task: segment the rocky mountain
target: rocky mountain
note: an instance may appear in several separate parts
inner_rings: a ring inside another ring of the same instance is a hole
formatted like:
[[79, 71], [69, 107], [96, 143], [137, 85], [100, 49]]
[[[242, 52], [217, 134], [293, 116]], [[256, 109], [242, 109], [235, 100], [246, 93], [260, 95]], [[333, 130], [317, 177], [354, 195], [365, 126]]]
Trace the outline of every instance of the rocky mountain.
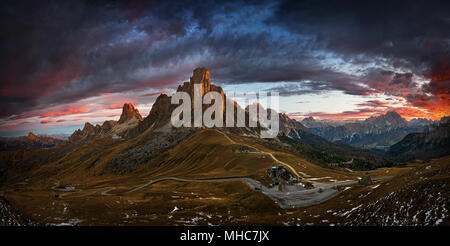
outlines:
[[[141, 121], [136, 127], [128, 129], [120, 134], [121, 137], [128, 139], [138, 138], [141, 143], [136, 146], [123, 151], [109, 162], [108, 167], [116, 172], [121, 172], [124, 170], [132, 171], [168, 149], [174, 146], [193, 133], [205, 127], [184, 127], [176, 128], [171, 125], [171, 118], [173, 110], [179, 105], [171, 103], [171, 96], [161, 94], [156, 100], [148, 116]], [[218, 92], [221, 96], [223, 100], [223, 115], [224, 125], [226, 125], [226, 108], [225, 106], [228, 99], [234, 106], [234, 125], [236, 126], [237, 122], [237, 112], [244, 112], [247, 126], [249, 125], [249, 110], [248, 106], [244, 109], [234, 101], [226, 96], [221, 87], [210, 83], [210, 73], [205, 67], [201, 67], [194, 70], [190, 81], [184, 83], [177, 88], [177, 92], [186, 92], [194, 99], [195, 85], [201, 84], [201, 92], [197, 92], [203, 96], [207, 93], [213, 91]], [[299, 132], [307, 132], [311, 135], [308, 130], [300, 122], [290, 119], [285, 115], [280, 115], [280, 135], [286, 134], [300, 139]], [[251, 137], [259, 137], [259, 133], [262, 128], [258, 123], [257, 127], [231, 127], [222, 128], [221, 130], [239, 135]], [[192, 99], [191, 104], [191, 124], [194, 120], [194, 103]], [[202, 104], [202, 113], [212, 105]], [[269, 116], [271, 111], [268, 110]]]
[[[173, 110], [179, 105], [175, 104], [171, 104], [171, 96], [164, 94], [160, 94], [153, 105], [151, 110], [148, 116], [134, 128], [123, 134], [129, 137], [135, 137], [145, 132], [162, 131], [166, 131], [172, 128], [170, 121]], [[202, 97], [207, 93], [211, 91], [215, 91], [221, 94], [225, 104], [226, 97], [221, 87], [211, 84], [210, 77], [210, 73], [205, 67], [195, 68], [189, 82], [185, 82], [177, 87], [177, 92], [187, 92], [193, 100], [194, 96], [194, 84], [201, 84], [201, 92]], [[191, 101], [191, 118], [193, 123], [194, 117], [194, 100]], [[203, 105], [202, 109], [204, 110], [210, 106], [208, 105]], [[224, 108], [224, 114], [225, 116], [225, 106]]]
[[279, 122], [280, 125], [279, 136], [285, 136], [297, 141], [300, 142], [311, 144], [318, 146], [336, 147], [337, 145], [332, 143], [329, 141], [321, 137], [314, 134], [307, 128], [301, 123], [295, 120], [290, 118], [285, 114], [280, 114], [279, 117], [280, 121]]
[[423, 118], [413, 118], [415, 119], [411, 119], [408, 123], [408, 126], [412, 127], [425, 126], [436, 124], [439, 122], [437, 122], [429, 119]]
[[[108, 162], [107, 167], [115, 172], [133, 171], [165, 151], [174, 146], [193, 133], [205, 127], [184, 127], [176, 128], [171, 125], [172, 112], [179, 105], [171, 103], [171, 96], [163, 94], [159, 95], [147, 117], [143, 119], [130, 103], [124, 105], [122, 114], [118, 122], [110, 121], [94, 126], [87, 122], [82, 130], [78, 130], [70, 137], [70, 141], [75, 142], [82, 140], [90, 140], [105, 136], [109, 136], [130, 141], [137, 141], [137, 144], [122, 151]], [[334, 156], [338, 156], [343, 162], [355, 159], [355, 163], [363, 163], [364, 168], [369, 168], [380, 165], [382, 161], [378, 158], [343, 143], [334, 143], [314, 134], [300, 122], [290, 118], [285, 114], [279, 112], [279, 139], [287, 143], [286, 139], [290, 139], [299, 144], [307, 145], [308, 153], [314, 152], [321, 156], [323, 151], [332, 151]], [[258, 123], [256, 127], [249, 127], [249, 105], [244, 109], [234, 101], [226, 96], [221, 87], [211, 84], [209, 71], [204, 66], [194, 70], [190, 80], [177, 87], [177, 92], [186, 92], [194, 99], [195, 84], [201, 85], [201, 91], [197, 92], [203, 96], [210, 91], [218, 92], [224, 101], [223, 110], [224, 126], [226, 122], [226, 110], [225, 103], [228, 99], [234, 106], [234, 127], [221, 128], [221, 131], [258, 139], [262, 128]], [[237, 111], [245, 113], [246, 127], [236, 127]], [[327, 164], [337, 158], [313, 158]], [[191, 119], [193, 124], [194, 116], [194, 104], [192, 99], [191, 104]], [[259, 110], [265, 110], [270, 117], [272, 110], [264, 109], [261, 105], [255, 104]], [[369, 157], [364, 157], [364, 161], [358, 162], [358, 155], [370, 155]], [[203, 104], [202, 113], [211, 105]]]
[[114, 138], [118, 138], [118, 135], [127, 130], [135, 127], [142, 121], [142, 117], [137, 109], [136, 110], [132, 104], [125, 103], [123, 107], [121, 115], [119, 121], [110, 120], [105, 122], [101, 125], [95, 125], [95, 126], [88, 122], [86, 122], [82, 130], [78, 129], [69, 137], [69, 142], [90, 141], [99, 137], [110, 135]]
[[308, 126], [308, 127], [311, 132], [320, 136], [330, 141], [341, 141], [352, 146], [370, 149], [386, 149], [399, 141], [408, 134], [414, 132], [430, 132], [435, 126], [433, 121], [422, 119], [416, 119], [409, 122], [404, 119], [397, 113], [393, 111], [391, 111], [376, 117], [371, 117], [365, 120], [352, 123], [347, 123], [340, 125], [330, 124], [323, 122], [318, 122], [311, 118], [306, 118], [301, 122]]
[[52, 147], [56, 145], [60, 144], [66, 141], [64, 138], [50, 136], [48, 135], [36, 135], [31, 132], [26, 136], [16, 137], [12, 137], [8, 138], [0, 137], [0, 150], [17, 150], [26, 149], [47, 148]]
[[118, 122], [116, 123], [121, 124], [131, 120], [135, 119], [139, 121], [143, 120], [142, 119], [142, 117], [139, 112], [137, 108], [136, 110], [132, 104], [125, 103], [127, 104], [124, 104], [121, 116]]
[[441, 119], [438, 127], [434, 131], [422, 133], [412, 133], [407, 135], [399, 142], [390, 147], [386, 154], [386, 157], [398, 161], [408, 161], [416, 159], [427, 160], [434, 158], [438, 158], [450, 154], [450, 117], [448, 116]]
[[[75, 131], [68, 140], [73, 141], [92, 139], [112, 133], [124, 139], [131, 139], [143, 135], [143, 134], [148, 136], [176, 130], [171, 124], [172, 111], [179, 105], [171, 103], [171, 96], [162, 94], [157, 97], [147, 117], [142, 118], [138, 110], [134, 108], [132, 104], [125, 104], [119, 121], [107, 121], [101, 125], [93, 125], [87, 122], [83, 129]], [[200, 85], [202, 98], [206, 93], [214, 91], [219, 93], [223, 100], [223, 115], [224, 125], [226, 125], [226, 102], [229, 101], [234, 105], [234, 125], [236, 126], [237, 122], [237, 113], [244, 111], [247, 126], [249, 125], [249, 110], [248, 106], [244, 109], [234, 101], [226, 96], [222, 88], [211, 83], [210, 76], [210, 72], [205, 67], [195, 68], [192, 76], [189, 81], [178, 86], [177, 92], [186, 92], [194, 99], [195, 87], [196, 83]], [[280, 136], [286, 136], [298, 139], [312, 143], [318, 143], [325, 144], [326, 140], [313, 134], [299, 122], [291, 119], [285, 114], [279, 114], [280, 124]], [[234, 133], [251, 136], [259, 136], [259, 132], [262, 128], [258, 122], [257, 127], [227, 127], [224, 130]], [[194, 118], [194, 100], [191, 100], [191, 119], [193, 124]], [[212, 105], [202, 104], [202, 113]], [[120, 127], [126, 123], [130, 126]], [[271, 111], [267, 109], [269, 116]], [[131, 121], [135, 124], [130, 125]], [[177, 131], [182, 131], [182, 128]]]
[[374, 116], [370, 117], [362, 122], [364, 124], [369, 125], [375, 128], [382, 128], [394, 129], [408, 126], [408, 122], [400, 116], [397, 112], [393, 111], [390, 111], [386, 113], [386, 114], [375, 117]]
[[306, 117], [308, 118], [304, 118], [301, 122], [305, 127], [310, 128], [322, 128], [328, 126], [334, 126], [339, 125], [329, 122], [325, 122], [317, 121], [312, 117]]

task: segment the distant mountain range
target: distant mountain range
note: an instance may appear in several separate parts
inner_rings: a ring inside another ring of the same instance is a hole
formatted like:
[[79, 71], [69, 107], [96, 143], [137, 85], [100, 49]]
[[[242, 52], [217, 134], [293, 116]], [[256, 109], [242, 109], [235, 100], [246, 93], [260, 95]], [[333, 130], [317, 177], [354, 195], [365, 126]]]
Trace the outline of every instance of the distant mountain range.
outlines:
[[315, 121], [312, 117], [306, 118], [301, 121], [311, 132], [333, 142], [339, 141], [356, 147], [371, 149], [387, 150], [392, 145], [400, 141], [409, 133], [416, 133], [429, 132], [435, 129], [437, 125], [437, 122], [425, 119], [414, 119], [408, 122], [397, 113], [393, 111], [391, 111], [377, 117], [371, 117], [365, 120], [352, 123], [339, 124]]
[[58, 136], [42, 135], [36, 135], [31, 132], [26, 136], [16, 137], [0, 137], [0, 151], [9, 150], [33, 149], [38, 148], [48, 148], [62, 143], [66, 141], [67, 139]]

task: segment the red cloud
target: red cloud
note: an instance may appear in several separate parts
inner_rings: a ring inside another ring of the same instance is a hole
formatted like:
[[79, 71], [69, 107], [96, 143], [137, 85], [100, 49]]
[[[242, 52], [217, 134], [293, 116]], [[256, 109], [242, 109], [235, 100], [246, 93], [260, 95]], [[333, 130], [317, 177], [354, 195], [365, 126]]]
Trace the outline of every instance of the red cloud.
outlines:
[[304, 114], [304, 116], [309, 117], [314, 117], [316, 118], [329, 120], [336, 121], [349, 121], [362, 120], [367, 118], [371, 116], [375, 116], [383, 114], [386, 110], [376, 110], [372, 108], [363, 108], [358, 110], [352, 111], [345, 111], [341, 113], [336, 113], [316, 112]]
[[43, 120], [39, 123], [44, 124], [51, 123], [54, 121], [50, 120]]
[[12, 59], [8, 67], [9, 74], [6, 76], [6, 80], [0, 86], [0, 95], [7, 96], [25, 97], [28, 98], [36, 94], [47, 95], [51, 95], [56, 94], [61, 87], [62, 86], [75, 80], [82, 74], [82, 62], [79, 54], [75, 53], [71, 50], [67, 50], [67, 54], [63, 60], [56, 66], [47, 67], [39, 72], [39, 76], [32, 78], [27, 77], [22, 79], [20, 76], [20, 69], [17, 61], [11, 58]]
[[62, 119], [55, 121], [58, 123], [62, 122], [66, 122], [68, 120]]
[[123, 104], [112, 104], [108, 106], [99, 107], [98, 109], [121, 109], [123, 106]]
[[49, 117], [61, 116], [75, 114], [86, 113], [90, 111], [90, 107], [86, 106], [82, 106], [77, 108], [73, 107], [69, 107], [65, 108], [64, 109], [59, 111], [55, 111], [43, 113], [38, 114], [40, 118]]
[[28, 121], [24, 121], [26, 122], [17, 122], [5, 123], [1, 125], [0, 125], [1, 127], [5, 127], [14, 126], [21, 125], [29, 123], [32, 123]]

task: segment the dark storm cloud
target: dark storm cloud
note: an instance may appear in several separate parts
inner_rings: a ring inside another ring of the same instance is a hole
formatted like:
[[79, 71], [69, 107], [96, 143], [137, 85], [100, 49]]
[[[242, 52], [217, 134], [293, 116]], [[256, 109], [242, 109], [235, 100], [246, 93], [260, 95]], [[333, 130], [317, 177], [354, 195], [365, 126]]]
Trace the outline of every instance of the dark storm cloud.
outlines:
[[[43, 2], [29, 1], [19, 2], [1, 2], [1, 34], [0, 99], [0, 118], [23, 111], [64, 103], [68, 103], [103, 92], [116, 92], [139, 89], [143, 87], [164, 87], [185, 78], [197, 64], [187, 64], [195, 56], [204, 55], [211, 45], [221, 46], [221, 42], [227, 42], [233, 39], [224, 34], [220, 37], [212, 37], [211, 33], [214, 28], [213, 19], [218, 11], [226, 17], [241, 7], [239, 3], [216, 4], [212, 2], [199, 3], [194, 1], [169, 2], [151, 1], [112, 2], [104, 1], [47, 1]], [[219, 49], [213, 53], [221, 53]], [[230, 49], [235, 47], [226, 46]]]
[[[438, 66], [449, 57], [449, 23], [448, 3], [431, 1], [412, 3], [407, 2], [327, 1], [276, 2], [268, 1], [229, 1], [225, 2], [209, 1], [128, 1], [124, 2], [98, 1], [11, 1], [1, 3], [0, 84], [0, 118], [64, 103], [68, 103], [107, 92], [119, 92], [149, 88], [168, 88], [187, 78], [195, 66], [207, 66], [212, 72], [212, 79], [219, 84], [263, 82], [292, 82], [292, 85], [276, 87], [282, 94], [293, 95], [332, 90], [340, 90], [353, 95], [366, 95], [387, 85], [375, 85], [368, 72], [363, 76], [357, 76], [348, 71], [337, 71], [331, 61], [328, 65], [325, 51], [354, 65], [378, 63], [381, 57], [395, 67], [408, 68], [434, 78]], [[410, 74], [387, 71], [389, 79], [385, 83], [408, 88], [416, 85]], [[443, 84], [429, 85], [426, 90], [433, 91], [439, 89]]]
[[342, 91], [347, 94], [352, 95], [368, 95], [374, 92], [374, 90], [363, 86], [359, 83], [359, 78], [358, 77], [325, 69], [323, 69], [314, 73], [310, 70], [308, 74], [304, 74], [296, 77], [303, 80], [296, 83], [284, 84], [280, 86], [268, 89], [268, 91], [275, 91], [279, 92], [281, 96], [288, 96], [310, 94], [318, 94], [330, 91]]
[[450, 56], [450, 46], [449, 42], [450, 34], [450, 2], [429, 0], [420, 1], [372, 1], [337, 0], [333, 1], [283, 1], [280, 5], [272, 18], [268, 22], [285, 27], [292, 32], [303, 34], [312, 34], [316, 36], [317, 40], [324, 48], [342, 56], [346, 60], [353, 61], [360, 56], [374, 57], [378, 56], [389, 58], [389, 62], [396, 67], [406, 66], [415, 70], [420, 69], [424, 72], [428, 68], [443, 59], [448, 60]]

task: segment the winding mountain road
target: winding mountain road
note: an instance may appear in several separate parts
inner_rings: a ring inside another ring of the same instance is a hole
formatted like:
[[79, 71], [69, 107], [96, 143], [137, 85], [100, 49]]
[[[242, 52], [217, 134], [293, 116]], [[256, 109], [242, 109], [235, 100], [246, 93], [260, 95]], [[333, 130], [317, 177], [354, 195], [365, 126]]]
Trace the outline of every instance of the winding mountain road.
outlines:
[[[273, 154], [274, 153], [262, 151], [255, 147], [247, 144], [244, 144], [258, 151], [262, 154], [266, 154], [270, 156], [274, 161], [286, 167], [291, 170], [293, 174], [297, 176], [298, 178], [302, 178], [294, 168], [290, 165], [277, 159]], [[233, 144], [240, 144], [233, 140], [226, 134], [223, 132], [216, 129], [213, 129], [216, 131], [221, 134], [226, 138]]]

